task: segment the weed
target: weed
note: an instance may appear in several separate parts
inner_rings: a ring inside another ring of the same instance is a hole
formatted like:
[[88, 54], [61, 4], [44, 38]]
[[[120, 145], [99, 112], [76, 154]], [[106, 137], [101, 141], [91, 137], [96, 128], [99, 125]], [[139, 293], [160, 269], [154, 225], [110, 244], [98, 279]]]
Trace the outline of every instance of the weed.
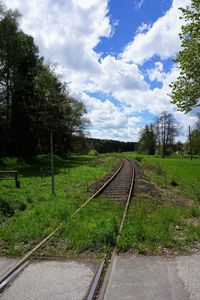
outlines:
[[[140, 253], [147, 254], [155, 253], [159, 253], [166, 248], [174, 250], [181, 250], [188, 240], [188, 236], [183, 240], [179, 239], [180, 232], [178, 230], [183, 227], [183, 230], [188, 226], [182, 222], [183, 218], [190, 212], [190, 208], [183, 208], [177, 205], [173, 205], [169, 203], [162, 205], [158, 205], [151, 199], [144, 199], [140, 198], [142, 199], [138, 199], [137, 203], [133, 202], [131, 205], [128, 216], [128, 218], [125, 223], [121, 238], [119, 242], [118, 247], [120, 251], [126, 251], [131, 249]], [[191, 238], [191, 243], [195, 241], [196, 239]]]
[[136, 157], [135, 155], [135, 160], [139, 162], [142, 162], [143, 161], [143, 157], [138, 155]]
[[197, 175], [196, 180], [191, 184], [193, 185], [191, 185], [195, 195], [197, 201], [200, 205], [200, 177], [198, 176]]
[[[117, 234], [122, 213], [123, 207], [122, 205], [116, 203], [109, 199], [103, 198], [98, 198], [90, 203], [90, 205], [85, 207], [79, 214], [70, 218], [67, 223], [64, 224], [62, 234], [54, 238], [54, 243], [62, 244], [62, 240], [65, 242], [64, 249], [70, 251], [82, 252], [87, 251], [98, 252], [102, 252], [106, 253], [110, 251], [116, 242]], [[52, 249], [49, 250], [49, 245], [47, 251], [52, 251]]]
[[14, 215], [14, 208], [12, 204], [10, 203], [9, 202], [7, 199], [0, 198], [0, 213], [1, 211], [3, 215], [9, 217]]

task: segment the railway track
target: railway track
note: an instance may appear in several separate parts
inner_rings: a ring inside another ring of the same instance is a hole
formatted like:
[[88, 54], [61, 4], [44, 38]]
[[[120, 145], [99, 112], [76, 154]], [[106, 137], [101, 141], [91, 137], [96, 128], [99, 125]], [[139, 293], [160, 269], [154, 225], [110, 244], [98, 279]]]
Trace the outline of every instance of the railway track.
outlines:
[[[117, 254], [117, 249], [116, 247], [121, 235], [122, 230], [127, 213], [131, 198], [134, 186], [135, 178], [135, 167], [132, 161], [128, 159], [124, 159], [124, 166], [119, 173], [114, 179], [111, 184], [107, 186], [103, 193], [108, 196], [114, 199], [114, 201], [119, 201], [126, 205], [123, 214], [120, 224], [116, 241], [116, 245], [113, 250], [110, 257], [104, 260], [100, 266], [92, 285], [90, 291], [88, 295], [87, 300], [92, 300], [94, 299], [103, 300], [106, 290], [114, 261]], [[108, 259], [111, 262], [107, 263]]]
[[[119, 201], [126, 205], [125, 206], [124, 212], [119, 228], [118, 236], [116, 241], [116, 245], [119, 239], [130, 201], [134, 183], [135, 177], [135, 172], [133, 162], [128, 159], [121, 158], [121, 162], [120, 166], [115, 173], [112, 174], [110, 178], [103, 182], [101, 187], [79, 208], [73, 213], [76, 215], [82, 209], [94, 198], [102, 194], [111, 197], [115, 201]], [[57, 228], [46, 237], [24, 256], [13, 266], [9, 269], [4, 272], [0, 277], [0, 291], [26, 266], [28, 262], [38, 249], [52, 237], [61, 228], [63, 223], [61, 223]], [[105, 265], [106, 259], [101, 264], [89, 291], [87, 300], [94, 299], [97, 289], [99, 289], [99, 284], [101, 276], [103, 271], [105, 272]], [[111, 258], [111, 263], [108, 268], [106, 274], [100, 294], [99, 299], [103, 299], [109, 276], [109, 270], [112, 266], [112, 261], [116, 253], [116, 248], [114, 248]]]

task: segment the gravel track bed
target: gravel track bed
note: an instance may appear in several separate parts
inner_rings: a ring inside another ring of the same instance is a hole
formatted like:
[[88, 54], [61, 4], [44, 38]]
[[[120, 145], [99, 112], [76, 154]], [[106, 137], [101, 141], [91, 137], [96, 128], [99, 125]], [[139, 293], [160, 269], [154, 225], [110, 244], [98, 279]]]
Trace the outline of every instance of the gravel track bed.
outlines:
[[104, 190], [103, 195], [109, 196], [110, 197], [114, 200], [121, 203], [126, 204], [127, 199], [129, 192], [131, 184], [132, 176], [132, 165], [130, 161], [128, 160], [124, 160], [124, 165], [119, 173], [114, 180], [110, 183], [108, 187]]

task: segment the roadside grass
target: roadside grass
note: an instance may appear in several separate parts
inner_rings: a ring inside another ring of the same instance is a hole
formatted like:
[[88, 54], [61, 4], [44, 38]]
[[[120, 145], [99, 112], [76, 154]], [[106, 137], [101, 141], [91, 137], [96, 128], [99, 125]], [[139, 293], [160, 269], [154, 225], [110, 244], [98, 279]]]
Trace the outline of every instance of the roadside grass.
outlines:
[[158, 158], [151, 156], [128, 153], [124, 155], [137, 160], [141, 166], [142, 170], [142, 174], [140, 174], [136, 184], [141, 184], [140, 188], [134, 195], [131, 203], [118, 246], [118, 251], [135, 251], [144, 254], [159, 254], [175, 252], [189, 252], [199, 248], [200, 244], [200, 201], [199, 197], [200, 185], [200, 180], [198, 179], [200, 175], [200, 160], [196, 159], [192, 161], [184, 158]]
[[140, 155], [132, 153], [124, 154], [126, 156], [138, 160], [143, 168], [145, 173], [149, 179], [151, 181], [162, 187], [169, 186], [173, 187], [180, 193], [184, 196], [194, 199], [200, 202], [200, 158], [194, 159], [192, 161], [188, 158], [177, 158], [171, 157], [161, 158], [148, 155]]
[[61, 231], [53, 237], [49, 243], [44, 246], [42, 250], [43, 255], [63, 256], [72, 256], [87, 253], [102, 256], [111, 251], [116, 242], [119, 225], [124, 207], [123, 205], [115, 202], [110, 199], [101, 197], [92, 200], [90, 204], [86, 206], [76, 215], [71, 216], [66, 223], [64, 223]]
[[155, 200], [141, 196], [134, 197], [128, 212], [128, 216], [124, 226], [120, 240], [118, 244], [118, 251], [135, 251], [144, 254], [158, 254], [167, 253], [171, 251], [180, 252], [187, 252], [197, 244], [200, 242], [200, 207], [194, 205], [189, 207], [178, 205], [174, 203], [166, 203], [158, 204]]
[[[26, 161], [17, 159], [17, 163], [13, 163], [11, 168], [20, 169], [21, 179], [20, 177], [21, 188], [17, 189], [13, 186], [13, 182], [8, 182], [4, 181], [0, 182], [0, 198], [1, 216], [0, 220], [1, 224], [0, 229], [0, 254], [5, 255], [18, 255], [23, 253], [32, 248], [32, 246], [54, 229], [61, 222], [67, 221], [74, 212], [83, 202], [87, 200], [90, 195], [88, 187], [89, 185], [110, 171], [117, 162], [115, 158], [107, 156], [100, 156], [96, 157], [90, 156], [75, 156], [63, 162], [63, 167], [60, 159], [59, 173], [55, 177], [55, 195], [51, 195], [51, 179], [49, 176], [42, 178], [32, 170], [31, 176], [26, 176], [27, 172], [27, 168], [30, 168], [31, 163]], [[6, 214], [2, 209], [2, 204], [9, 202], [8, 211], [11, 206], [11, 213]], [[32, 165], [36, 166], [35, 159], [31, 159]], [[20, 209], [20, 203], [24, 203], [23, 209]], [[12, 159], [9, 159], [9, 166], [11, 166]], [[45, 156], [44, 160], [49, 160]]]

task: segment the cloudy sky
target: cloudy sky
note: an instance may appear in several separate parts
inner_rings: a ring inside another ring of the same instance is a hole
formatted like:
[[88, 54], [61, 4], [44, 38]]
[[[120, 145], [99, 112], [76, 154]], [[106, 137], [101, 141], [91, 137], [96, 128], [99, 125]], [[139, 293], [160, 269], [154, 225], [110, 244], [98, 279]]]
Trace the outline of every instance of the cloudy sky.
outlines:
[[49, 62], [57, 65], [57, 71], [68, 84], [72, 94], [78, 99], [84, 102], [88, 111], [87, 116], [91, 122], [89, 130], [91, 137], [130, 141], [136, 141], [141, 127], [150, 122], [163, 111], [173, 112], [180, 123], [182, 130], [179, 139], [184, 141], [189, 125], [193, 126], [196, 120], [195, 116], [191, 114], [187, 115], [177, 111], [174, 105], [170, 104], [170, 99], [168, 95], [170, 93], [169, 84], [176, 79], [178, 72], [177, 67], [173, 62], [176, 52], [180, 50], [180, 42], [178, 34], [184, 21], [179, 19], [180, 13], [178, 8], [190, 4], [190, 0], [30, 0], [2, 0], [7, 7], [13, 9], [18, 8], [22, 15], [20, 25], [23, 31], [33, 36], [42, 56]]

